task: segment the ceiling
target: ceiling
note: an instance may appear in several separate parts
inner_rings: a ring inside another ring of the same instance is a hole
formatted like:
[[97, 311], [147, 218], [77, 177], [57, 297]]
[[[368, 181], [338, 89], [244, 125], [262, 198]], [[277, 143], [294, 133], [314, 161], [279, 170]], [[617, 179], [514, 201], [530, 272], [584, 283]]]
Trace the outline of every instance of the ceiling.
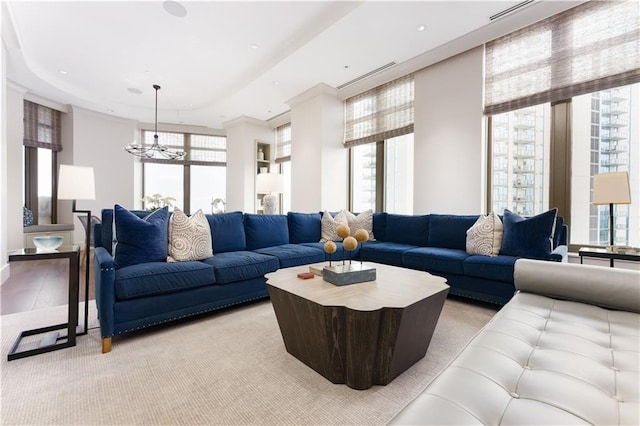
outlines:
[[[73, 105], [116, 116], [152, 123], [154, 119], [154, 83], [162, 87], [158, 94], [158, 121], [223, 129], [224, 123], [242, 115], [267, 120], [289, 110], [288, 100], [321, 83], [337, 88], [390, 63], [395, 65], [341, 89], [341, 98], [372, 87], [376, 82], [419, 69], [526, 25], [574, 6], [581, 1], [538, 0], [492, 22], [488, 17], [521, 2], [517, 1], [279, 1], [173, 2], [151, 1], [4, 1], [2, 37], [6, 48], [6, 74], [8, 79], [39, 96], [63, 105]], [[187, 12], [181, 18], [168, 13], [167, 9]]]

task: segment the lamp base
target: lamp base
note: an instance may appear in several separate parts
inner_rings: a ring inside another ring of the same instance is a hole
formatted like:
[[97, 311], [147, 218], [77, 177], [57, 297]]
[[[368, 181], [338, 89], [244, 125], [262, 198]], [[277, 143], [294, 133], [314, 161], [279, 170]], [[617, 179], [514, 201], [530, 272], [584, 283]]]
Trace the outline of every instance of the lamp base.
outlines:
[[263, 198], [263, 210], [264, 214], [279, 214], [279, 204], [278, 195], [274, 194], [266, 194]]

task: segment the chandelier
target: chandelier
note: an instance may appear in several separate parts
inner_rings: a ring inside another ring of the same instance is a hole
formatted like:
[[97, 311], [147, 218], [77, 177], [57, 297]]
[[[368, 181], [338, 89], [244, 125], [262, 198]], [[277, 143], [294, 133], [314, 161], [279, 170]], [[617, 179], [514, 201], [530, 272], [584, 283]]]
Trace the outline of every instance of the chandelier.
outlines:
[[161, 87], [155, 83], [153, 87], [155, 90], [155, 121], [154, 140], [152, 146], [142, 146], [135, 142], [131, 143], [124, 148], [127, 152], [135, 156], [147, 158], [167, 159], [172, 160], [179, 159], [185, 156], [185, 151], [175, 151], [159, 144], [157, 130], [158, 121], [157, 116], [158, 106], [158, 91]]

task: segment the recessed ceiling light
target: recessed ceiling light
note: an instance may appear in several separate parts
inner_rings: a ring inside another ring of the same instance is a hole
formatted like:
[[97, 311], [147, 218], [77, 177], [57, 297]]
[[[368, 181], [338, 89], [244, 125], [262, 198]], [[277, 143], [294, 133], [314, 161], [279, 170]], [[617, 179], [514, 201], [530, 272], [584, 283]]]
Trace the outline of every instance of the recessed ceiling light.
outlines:
[[151, 71], [147, 70], [145, 70], [145, 74], [148, 75], [152, 74], [151, 73]]
[[279, 85], [279, 81], [273, 81], [272, 84], [276, 86]]
[[166, 12], [173, 16], [181, 18], [185, 17], [187, 15], [187, 11], [185, 7], [181, 4], [175, 1], [168, 0], [163, 2], [163, 6]]
[[426, 26], [422, 24], [420, 25], [418, 25], [416, 29], [419, 32], [421, 32], [425, 30], [426, 28]]
[[134, 88], [129, 88], [127, 89], [130, 93], [137, 94], [142, 94], [142, 91], [140, 89]]
[[67, 75], [67, 71], [63, 70], [59, 70], [59, 73], [63, 75]]
[[251, 44], [250, 47], [251, 49], [255, 50], [259, 48], [260, 47], [256, 44]]

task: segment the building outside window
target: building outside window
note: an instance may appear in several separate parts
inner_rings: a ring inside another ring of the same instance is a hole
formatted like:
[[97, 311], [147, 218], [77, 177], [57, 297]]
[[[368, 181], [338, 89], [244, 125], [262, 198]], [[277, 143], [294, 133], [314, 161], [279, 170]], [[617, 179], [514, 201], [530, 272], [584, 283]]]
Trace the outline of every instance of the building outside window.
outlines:
[[506, 209], [524, 216], [531, 216], [548, 210], [549, 205], [548, 188], [550, 132], [550, 104], [544, 104], [492, 116], [491, 136], [492, 168], [491, 174], [492, 188], [492, 210], [500, 214]]

